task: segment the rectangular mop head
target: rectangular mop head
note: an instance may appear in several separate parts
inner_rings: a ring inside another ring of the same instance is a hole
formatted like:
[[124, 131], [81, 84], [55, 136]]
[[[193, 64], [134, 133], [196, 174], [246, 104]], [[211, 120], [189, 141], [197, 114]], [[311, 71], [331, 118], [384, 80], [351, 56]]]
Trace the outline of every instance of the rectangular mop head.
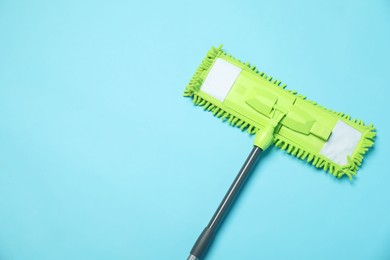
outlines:
[[184, 96], [192, 97], [194, 104], [200, 106], [233, 125], [254, 135], [271, 124], [274, 128], [272, 141], [274, 145], [301, 159], [306, 160], [318, 168], [322, 168], [335, 176], [340, 177], [346, 175], [351, 179], [356, 173], [362, 162], [363, 156], [372, 145], [376, 133], [373, 124], [365, 125], [362, 120], [352, 119], [346, 114], [329, 110], [309, 100], [293, 91], [285, 89], [286, 85], [260, 71], [248, 63], [244, 63], [223, 51], [221, 46], [209, 51], [185, 90]]

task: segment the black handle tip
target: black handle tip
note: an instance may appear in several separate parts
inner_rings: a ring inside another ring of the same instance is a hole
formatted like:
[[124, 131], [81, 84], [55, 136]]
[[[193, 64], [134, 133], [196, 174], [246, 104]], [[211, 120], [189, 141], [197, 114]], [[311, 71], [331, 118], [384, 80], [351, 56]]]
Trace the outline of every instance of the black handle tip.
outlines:
[[214, 231], [211, 229], [206, 227], [198, 238], [196, 242], [191, 251], [191, 253], [190, 258], [192, 254], [192, 256], [197, 257], [192, 259], [196, 260], [200, 259], [204, 256], [208, 249], [214, 237]]

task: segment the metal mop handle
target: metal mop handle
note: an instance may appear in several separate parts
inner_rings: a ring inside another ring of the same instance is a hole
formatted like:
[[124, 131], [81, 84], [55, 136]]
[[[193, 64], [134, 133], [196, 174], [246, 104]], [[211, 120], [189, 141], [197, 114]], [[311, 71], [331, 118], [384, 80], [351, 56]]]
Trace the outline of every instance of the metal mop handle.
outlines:
[[228, 211], [246, 180], [256, 162], [257, 159], [263, 150], [255, 145], [230, 187], [210, 221], [209, 223], [198, 238], [192, 249], [190, 254], [187, 260], [200, 260], [205, 254], [207, 250], [211, 244], [216, 233], [224, 217]]

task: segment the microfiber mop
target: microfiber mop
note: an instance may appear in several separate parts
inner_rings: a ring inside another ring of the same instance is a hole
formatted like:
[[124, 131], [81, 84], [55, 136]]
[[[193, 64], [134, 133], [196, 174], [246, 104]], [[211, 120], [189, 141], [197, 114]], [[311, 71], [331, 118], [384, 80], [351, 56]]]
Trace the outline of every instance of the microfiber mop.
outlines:
[[364, 155], [373, 144], [376, 132], [372, 124], [368, 125], [343, 113], [332, 111], [321, 106], [292, 91], [285, 89], [286, 85], [252, 66], [248, 63], [244, 63], [223, 51], [221, 46], [209, 51], [185, 90], [184, 95], [193, 99], [194, 104], [202, 107], [216, 116], [243, 130], [255, 135], [253, 148], [245, 162], [209, 223], [200, 235], [192, 249], [188, 260], [197, 260], [203, 258], [214, 237], [219, 226], [260, 154], [272, 144], [303, 160], [307, 161], [316, 167], [321, 168], [337, 177], [347, 176], [352, 180], [362, 162]]

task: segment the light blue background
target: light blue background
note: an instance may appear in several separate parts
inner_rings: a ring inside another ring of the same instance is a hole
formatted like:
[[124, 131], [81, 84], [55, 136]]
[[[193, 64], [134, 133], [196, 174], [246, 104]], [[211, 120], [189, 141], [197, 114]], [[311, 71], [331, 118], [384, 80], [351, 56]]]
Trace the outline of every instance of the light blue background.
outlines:
[[390, 259], [390, 176], [389, 165], [390, 2], [386, 0], [362, 1], [242, 1], [103, 1], [21, 1], [1, 0], [0, 5], [0, 260], [135, 259], [186, 259], [193, 243], [211, 216], [250, 150], [254, 139], [206, 113], [180, 95], [209, 48], [224, 42], [226, 50], [242, 60], [249, 61], [320, 104], [376, 124], [378, 131], [375, 148], [368, 155], [354, 182], [339, 180], [275, 148], [263, 157], [216, 239], [207, 259]]

